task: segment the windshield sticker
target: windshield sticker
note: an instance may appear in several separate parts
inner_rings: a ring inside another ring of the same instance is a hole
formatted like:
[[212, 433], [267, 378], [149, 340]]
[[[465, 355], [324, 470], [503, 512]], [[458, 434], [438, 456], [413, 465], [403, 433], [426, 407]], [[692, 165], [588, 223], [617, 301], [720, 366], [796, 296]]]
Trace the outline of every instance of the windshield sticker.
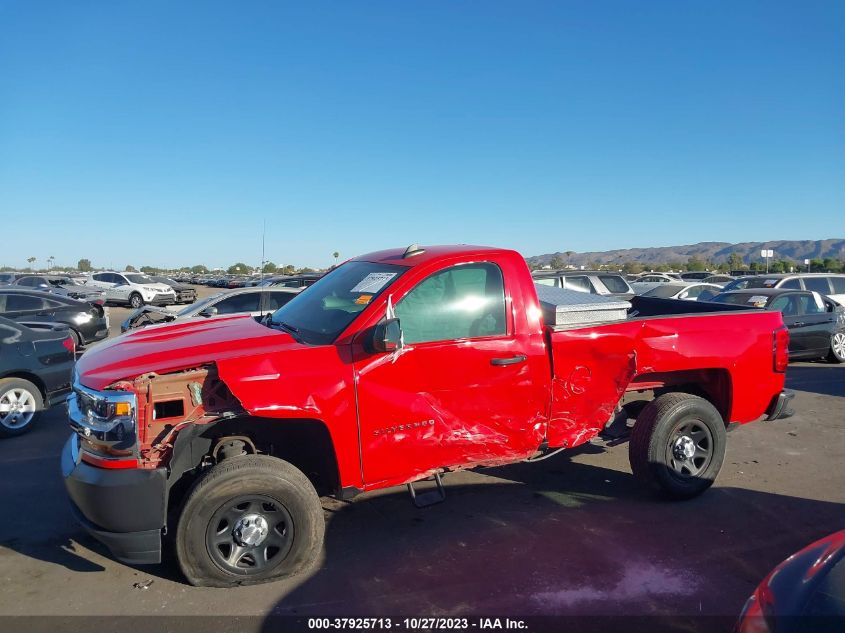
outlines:
[[748, 303], [752, 304], [756, 307], [764, 307], [766, 304], [768, 298], [765, 296], [756, 295], [748, 298]]
[[368, 294], [361, 294], [355, 301], [356, 304], [362, 305], [366, 305], [372, 300], [373, 296], [374, 295]]
[[777, 283], [777, 279], [767, 279], [763, 281], [764, 286], [768, 287], [772, 287], [773, 286]]
[[373, 273], [369, 273], [365, 278], [352, 288], [350, 292], [361, 293], [377, 293], [395, 277], [397, 276], [397, 273], [377, 272]]

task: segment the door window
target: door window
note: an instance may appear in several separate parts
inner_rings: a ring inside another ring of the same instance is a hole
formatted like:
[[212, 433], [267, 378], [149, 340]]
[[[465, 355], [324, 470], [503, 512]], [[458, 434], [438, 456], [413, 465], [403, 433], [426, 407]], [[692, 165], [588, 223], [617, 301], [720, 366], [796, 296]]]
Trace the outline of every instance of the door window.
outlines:
[[774, 299], [770, 305], [771, 310], [782, 312], [784, 316], [794, 316], [798, 315], [798, 306], [796, 301], [794, 295], [783, 295]]
[[824, 294], [829, 294], [831, 292], [827, 277], [806, 277], [803, 279], [806, 290], [818, 292]]
[[825, 309], [823, 301], [820, 296], [814, 293], [815, 294], [803, 294], [798, 297], [798, 300], [802, 314], [808, 315], [817, 314], [825, 312]]
[[536, 284], [544, 285], [549, 286], [557, 286], [557, 278], [539, 278], [534, 280]]
[[598, 277], [599, 279], [611, 293], [626, 293], [630, 292], [627, 284], [620, 276], [612, 275], [603, 275]]
[[830, 280], [832, 288], [832, 294], [845, 294], [845, 277], [831, 277]]
[[797, 278], [793, 278], [785, 281], [779, 286], [779, 288], [801, 290], [800, 280]]
[[581, 292], [592, 292], [592, 287], [587, 277], [583, 276], [568, 276], [564, 278], [566, 288], [569, 289]]
[[406, 343], [418, 343], [504, 335], [506, 331], [504, 288], [501, 270], [493, 264], [467, 264], [453, 267], [435, 274], [422, 281], [396, 305], [395, 312], [400, 321]]
[[259, 303], [261, 292], [249, 292], [235, 295], [225, 298], [213, 305], [213, 307], [217, 308], [218, 314], [229, 314], [243, 312], [257, 312], [260, 310]]
[[39, 297], [29, 295], [7, 294], [6, 309], [7, 312], [43, 310], [45, 306], [45, 301]]
[[293, 298], [297, 294], [289, 292], [274, 292], [270, 291], [265, 293], [265, 302], [264, 311], [275, 311], [284, 305]]

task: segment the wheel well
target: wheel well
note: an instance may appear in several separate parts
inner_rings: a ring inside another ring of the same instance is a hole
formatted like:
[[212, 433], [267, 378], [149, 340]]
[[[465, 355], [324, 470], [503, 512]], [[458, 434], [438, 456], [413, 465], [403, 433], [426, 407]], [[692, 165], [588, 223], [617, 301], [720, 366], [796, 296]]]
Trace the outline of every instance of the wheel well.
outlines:
[[730, 373], [724, 368], [710, 368], [672, 372], [659, 372], [637, 375], [628, 387], [629, 391], [653, 390], [656, 397], [664, 393], [675, 392], [687, 393], [701, 397], [708, 401], [717, 409], [726, 425], [730, 422], [730, 416], [732, 409], [733, 388]]
[[0, 376], [0, 379], [15, 378], [26, 380], [34, 384], [38, 389], [46, 406], [47, 395], [46, 388], [42, 380], [37, 375], [21, 371], [18, 371]]
[[243, 443], [244, 452], [270, 455], [291, 463], [304, 473], [320, 495], [339, 494], [340, 480], [334, 446], [327, 428], [322, 421], [315, 419], [277, 419], [244, 416], [232, 418], [224, 418], [207, 425], [194, 425], [180, 432], [174, 444], [173, 457], [169, 465], [170, 469], [169, 485], [171, 489], [170, 506], [174, 508], [189, 488], [201, 465], [215, 463], [215, 458], [224, 459], [227, 451], [220, 451], [218, 447], [233, 440]]

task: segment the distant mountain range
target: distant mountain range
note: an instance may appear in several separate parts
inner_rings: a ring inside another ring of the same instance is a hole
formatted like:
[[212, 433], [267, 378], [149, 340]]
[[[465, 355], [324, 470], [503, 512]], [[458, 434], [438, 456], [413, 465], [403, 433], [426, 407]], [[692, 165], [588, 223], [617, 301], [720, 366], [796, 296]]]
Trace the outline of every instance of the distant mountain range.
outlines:
[[826, 239], [824, 240], [783, 240], [779, 241], [731, 243], [723, 242], [702, 242], [697, 244], [666, 247], [636, 248], [589, 252], [574, 252], [568, 257], [565, 252], [560, 252], [526, 257], [528, 263], [536, 265], [548, 265], [554, 257], [559, 257], [569, 264], [576, 266], [586, 266], [593, 261], [603, 264], [611, 263], [638, 262], [644, 264], [656, 264], [676, 262], [685, 263], [691, 256], [717, 264], [727, 261], [730, 254], [736, 252], [742, 256], [746, 264], [757, 261], [761, 261], [760, 252], [763, 248], [774, 250], [774, 259], [787, 259], [801, 263], [805, 259], [845, 259], [845, 239]]

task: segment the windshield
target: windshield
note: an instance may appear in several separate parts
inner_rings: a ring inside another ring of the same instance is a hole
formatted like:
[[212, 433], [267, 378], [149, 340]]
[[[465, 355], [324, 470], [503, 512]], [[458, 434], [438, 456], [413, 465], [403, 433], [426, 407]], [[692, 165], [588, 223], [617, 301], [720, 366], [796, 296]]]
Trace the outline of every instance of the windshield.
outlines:
[[672, 298], [684, 288], [671, 284], [662, 284], [645, 292], [642, 296], [646, 296], [662, 298]]
[[765, 295], [755, 295], [752, 293], [723, 293], [709, 299], [710, 302], [733, 304], [759, 308], [764, 307], [770, 298]]
[[332, 271], [273, 313], [269, 324], [280, 326], [293, 333], [304, 342], [311, 344], [330, 344], [349, 325], [358, 314], [387, 288], [407, 269], [401, 266], [358, 261], [353, 261], [342, 265]]
[[137, 284], [154, 283], [154, 281], [149, 277], [145, 275], [141, 274], [125, 274], [125, 276], [129, 282]]
[[185, 316], [189, 314], [193, 314], [208, 305], [208, 304], [216, 302], [220, 297], [227, 294], [227, 292], [219, 292], [193, 303], [177, 312], [177, 316]]

